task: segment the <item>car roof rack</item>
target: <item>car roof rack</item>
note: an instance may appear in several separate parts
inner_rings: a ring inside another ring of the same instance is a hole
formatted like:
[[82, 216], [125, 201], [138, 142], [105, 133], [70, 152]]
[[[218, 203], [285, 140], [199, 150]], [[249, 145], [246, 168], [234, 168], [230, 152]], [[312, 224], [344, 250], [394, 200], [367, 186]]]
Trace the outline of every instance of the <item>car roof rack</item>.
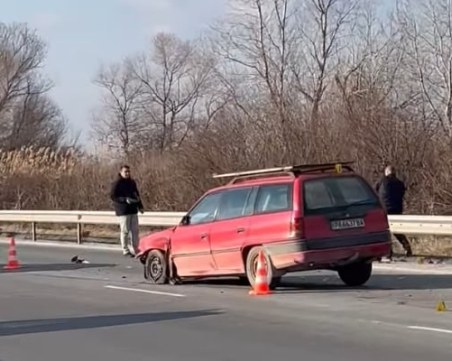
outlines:
[[341, 174], [343, 170], [353, 172], [351, 165], [354, 161], [349, 161], [347, 162], [321, 163], [317, 164], [307, 164], [288, 166], [269, 168], [259, 169], [237, 172], [218, 174], [213, 174], [213, 178], [234, 178], [227, 184], [233, 184], [238, 182], [236, 181], [256, 177], [263, 177], [283, 175], [289, 175], [293, 177], [302, 174], [310, 173], [334, 171]]

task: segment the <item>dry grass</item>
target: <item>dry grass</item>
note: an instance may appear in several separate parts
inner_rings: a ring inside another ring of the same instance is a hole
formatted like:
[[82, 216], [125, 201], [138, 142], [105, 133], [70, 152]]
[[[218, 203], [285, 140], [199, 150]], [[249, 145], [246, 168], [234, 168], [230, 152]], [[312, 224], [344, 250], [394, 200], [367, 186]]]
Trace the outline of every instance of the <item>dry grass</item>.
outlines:
[[430, 237], [412, 237], [410, 240], [412, 244], [414, 254], [415, 254], [421, 257], [423, 256], [428, 257], [434, 256], [435, 257], [452, 257], [452, 237], [436, 237], [432, 236]]
[[77, 159], [73, 150], [69, 149], [57, 152], [49, 148], [44, 148], [24, 147], [19, 150], [7, 151], [0, 151], [0, 172], [3, 177], [11, 176], [24, 175], [31, 177], [38, 175], [45, 175], [49, 177], [58, 177], [62, 175], [71, 175], [76, 166]]
[[[116, 176], [119, 163], [77, 153], [69, 149], [64, 151], [54, 152], [46, 148], [24, 148], [16, 151], [0, 152], [0, 185], [2, 189], [0, 196], [0, 204], [3, 209], [39, 209], [112, 210], [109, 194], [111, 183]], [[130, 160], [134, 177], [137, 181], [147, 210], [183, 210], [197, 197], [201, 194], [203, 190], [193, 192], [193, 187], [179, 181], [172, 183], [167, 180], [176, 180], [184, 176], [182, 170], [177, 171], [177, 166], [170, 157], [160, 155], [152, 156], [146, 154]]]

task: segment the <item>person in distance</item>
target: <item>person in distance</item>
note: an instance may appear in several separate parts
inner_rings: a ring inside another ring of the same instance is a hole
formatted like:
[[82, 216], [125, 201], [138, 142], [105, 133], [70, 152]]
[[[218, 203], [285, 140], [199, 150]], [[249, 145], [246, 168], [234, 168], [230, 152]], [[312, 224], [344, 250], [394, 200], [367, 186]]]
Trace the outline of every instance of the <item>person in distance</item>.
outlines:
[[[134, 257], [138, 250], [139, 232], [138, 211], [143, 214], [144, 210], [136, 182], [131, 176], [130, 167], [127, 165], [122, 165], [118, 177], [112, 184], [111, 188], [110, 197], [113, 202], [115, 213], [119, 217], [120, 233], [120, 240], [124, 256], [129, 256]], [[133, 252], [129, 251], [132, 247]], [[129, 233], [131, 236], [129, 239]]]
[[[395, 215], [402, 214], [404, 209], [403, 208], [404, 198], [406, 191], [405, 184], [396, 176], [396, 172], [393, 166], [390, 165], [385, 168], [385, 173], [381, 180], [376, 184], [376, 189], [387, 211], [388, 215]], [[412, 250], [409, 242], [407, 238], [404, 234], [394, 234], [394, 235], [404, 249], [407, 257], [412, 257]], [[389, 258], [392, 259], [392, 250]]]

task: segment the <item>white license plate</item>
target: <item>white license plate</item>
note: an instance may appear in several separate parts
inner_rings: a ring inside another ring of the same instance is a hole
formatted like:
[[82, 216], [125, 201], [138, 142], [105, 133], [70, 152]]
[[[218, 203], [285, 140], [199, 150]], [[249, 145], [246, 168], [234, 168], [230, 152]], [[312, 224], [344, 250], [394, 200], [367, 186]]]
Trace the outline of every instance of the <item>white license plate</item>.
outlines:
[[365, 226], [364, 220], [362, 218], [359, 218], [355, 219], [350, 219], [336, 220], [331, 222], [331, 228], [334, 230], [340, 230], [357, 228], [361, 228]]

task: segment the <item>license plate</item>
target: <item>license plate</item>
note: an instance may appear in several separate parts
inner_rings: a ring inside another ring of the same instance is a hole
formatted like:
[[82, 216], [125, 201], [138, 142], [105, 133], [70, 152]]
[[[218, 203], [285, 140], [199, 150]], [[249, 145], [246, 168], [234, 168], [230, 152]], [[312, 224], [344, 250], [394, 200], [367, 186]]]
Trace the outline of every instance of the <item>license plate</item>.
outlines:
[[357, 228], [361, 228], [365, 226], [364, 220], [362, 218], [359, 218], [355, 219], [350, 219], [336, 220], [331, 222], [331, 228], [334, 230], [340, 230]]

